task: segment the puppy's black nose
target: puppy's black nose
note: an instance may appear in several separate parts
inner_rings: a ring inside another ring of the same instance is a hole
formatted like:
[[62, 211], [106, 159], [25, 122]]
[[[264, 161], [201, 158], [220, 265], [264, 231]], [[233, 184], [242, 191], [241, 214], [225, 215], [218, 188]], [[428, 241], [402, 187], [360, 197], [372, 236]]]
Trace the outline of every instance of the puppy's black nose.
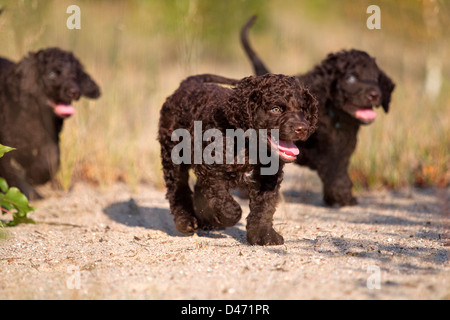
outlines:
[[71, 87], [73, 88], [68, 89], [67, 93], [69, 97], [70, 98], [72, 99], [70, 100], [75, 100], [79, 98], [80, 94], [80, 90], [77, 88]]
[[376, 90], [371, 90], [368, 94], [367, 96], [369, 100], [370, 101], [372, 102], [377, 101], [380, 97], [380, 92]]
[[295, 127], [295, 132], [298, 138], [301, 139], [305, 139], [307, 137], [309, 130], [309, 128], [307, 124], [302, 123], [302, 124], [299, 125]]

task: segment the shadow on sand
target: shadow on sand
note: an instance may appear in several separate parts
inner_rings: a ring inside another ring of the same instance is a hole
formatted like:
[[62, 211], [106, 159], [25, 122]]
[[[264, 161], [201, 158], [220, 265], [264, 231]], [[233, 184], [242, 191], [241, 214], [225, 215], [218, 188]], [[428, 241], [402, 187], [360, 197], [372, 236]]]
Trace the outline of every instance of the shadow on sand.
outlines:
[[[147, 229], [156, 230], [163, 232], [170, 236], [179, 237], [187, 237], [177, 230], [173, 221], [173, 217], [170, 213], [170, 210], [166, 208], [154, 206], [150, 207], [144, 206], [140, 206], [132, 199], [128, 201], [112, 203], [103, 210], [104, 213], [113, 220], [122, 224], [132, 227], [142, 227]], [[203, 230], [196, 232], [199, 237], [212, 238], [224, 238], [229, 236], [242, 243], [247, 244], [245, 230], [242, 230], [242, 224], [238, 222], [238, 225], [224, 230], [203, 231]]]

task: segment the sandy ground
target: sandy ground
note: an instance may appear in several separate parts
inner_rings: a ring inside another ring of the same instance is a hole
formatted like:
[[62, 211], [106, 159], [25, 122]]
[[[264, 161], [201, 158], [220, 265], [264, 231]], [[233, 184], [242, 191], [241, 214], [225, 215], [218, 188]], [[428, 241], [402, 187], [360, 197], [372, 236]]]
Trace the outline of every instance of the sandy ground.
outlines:
[[[39, 223], [35, 225], [22, 225], [1, 231], [0, 240], [0, 299], [450, 299], [450, 236], [449, 189], [440, 189], [364, 192], [358, 194], [360, 206], [339, 209], [324, 207], [321, 202], [320, 185], [310, 172], [291, 166], [283, 186], [283, 198], [276, 214], [275, 227], [285, 238], [285, 245], [269, 247], [249, 246], [245, 240], [245, 217], [237, 226], [223, 231], [201, 232], [192, 236], [181, 235], [175, 229], [163, 191], [142, 185], [133, 193], [126, 186], [118, 184], [102, 189], [78, 183], [69, 193], [47, 190], [51, 197], [33, 204], [39, 209], [31, 215]], [[244, 218], [248, 213], [248, 203], [243, 200]]]

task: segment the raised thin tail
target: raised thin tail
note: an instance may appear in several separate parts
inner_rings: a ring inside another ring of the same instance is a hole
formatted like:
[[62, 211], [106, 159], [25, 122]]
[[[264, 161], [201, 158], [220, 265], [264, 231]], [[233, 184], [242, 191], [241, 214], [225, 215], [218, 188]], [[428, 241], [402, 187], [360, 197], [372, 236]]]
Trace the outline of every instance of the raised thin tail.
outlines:
[[248, 32], [249, 28], [253, 25], [258, 16], [254, 15], [247, 22], [243, 27], [241, 30], [241, 42], [244, 49], [252, 64], [255, 74], [258, 76], [266, 74], [270, 72], [255, 52], [251, 47], [249, 42], [248, 39]]
[[214, 83], [230, 85], [236, 85], [239, 81], [240, 80], [228, 78], [212, 74], [201, 74], [199, 75], [191, 76], [185, 80], [190, 81], [198, 81], [202, 83]]

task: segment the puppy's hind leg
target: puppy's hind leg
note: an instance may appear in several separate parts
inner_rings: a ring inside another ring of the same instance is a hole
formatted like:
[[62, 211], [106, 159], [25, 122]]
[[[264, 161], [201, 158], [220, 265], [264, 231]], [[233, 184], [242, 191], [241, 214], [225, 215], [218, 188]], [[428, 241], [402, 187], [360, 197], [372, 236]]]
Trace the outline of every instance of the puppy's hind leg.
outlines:
[[195, 216], [194, 212], [192, 196], [192, 192], [189, 186], [189, 167], [185, 165], [175, 165], [170, 162], [163, 162], [163, 169], [167, 190], [166, 197], [169, 201], [171, 212], [174, 216], [174, 221], [178, 231], [185, 234], [191, 234], [198, 229], [198, 222]]
[[200, 227], [207, 230], [210, 229], [231, 227], [237, 224], [241, 218], [242, 214], [242, 210], [240, 206], [233, 198], [228, 188], [223, 184], [216, 181], [207, 183], [198, 181], [194, 190], [194, 206], [196, 214], [199, 220]]

